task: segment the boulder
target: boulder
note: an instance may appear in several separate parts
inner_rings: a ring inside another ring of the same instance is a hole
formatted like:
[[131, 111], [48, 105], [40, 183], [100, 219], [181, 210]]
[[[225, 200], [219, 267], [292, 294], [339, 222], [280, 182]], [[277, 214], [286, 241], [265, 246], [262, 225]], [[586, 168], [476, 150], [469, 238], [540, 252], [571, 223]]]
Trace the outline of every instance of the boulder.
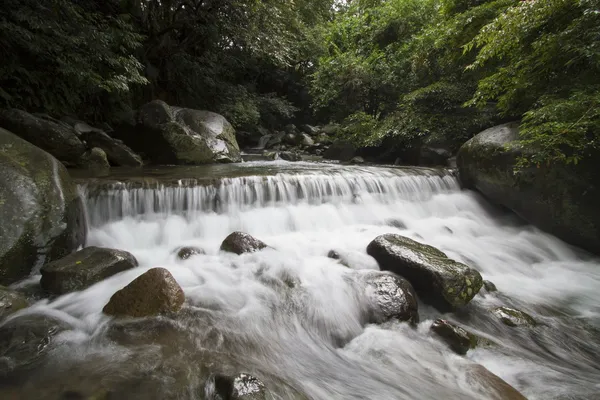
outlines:
[[168, 270], [161, 268], [153, 268], [148, 271], [137, 278], [128, 285], [114, 294], [103, 309], [104, 313], [112, 316], [121, 317], [129, 317], [138, 318], [178, 312], [182, 307], [185, 300], [184, 292]]
[[217, 375], [214, 379], [214, 384], [216, 392], [222, 400], [265, 400], [267, 397], [267, 391], [265, 386], [259, 379], [247, 374], [243, 373], [233, 377], [229, 376]]
[[354, 156], [350, 161], [351, 164], [364, 164], [365, 162], [364, 158], [359, 156]]
[[428, 166], [444, 166], [444, 167], [448, 165], [448, 161], [452, 156], [451, 151], [445, 148], [439, 148], [427, 146], [423, 146], [420, 150], [419, 157], [419, 165]]
[[286, 134], [282, 132], [277, 132], [269, 136], [268, 140], [267, 140], [264, 148], [269, 149], [281, 144], [285, 138]]
[[94, 170], [105, 170], [110, 168], [106, 153], [100, 148], [95, 147], [83, 154], [80, 161], [80, 166], [87, 169]]
[[205, 251], [197, 247], [191, 246], [183, 246], [176, 250], [177, 254], [177, 257], [182, 260], [186, 260], [194, 256], [199, 255], [206, 255]]
[[357, 149], [355, 146], [347, 142], [340, 141], [336, 141], [324, 152], [323, 156], [327, 159], [342, 161], [349, 161], [355, 156]]
[[340, 130], [340, 125], [336, 124], [329, 124], [327, 125], [326, 125], [321, 129], [322, 133], [326, 134], [327, 135], [333, 135], [337, 134]]
[[257, 239], [246, 233], [240, 232], [233, 232], [223, 241], [220, 247], [222, 251], [234, 253], [240, 255], [244, 253], [249, 253], [258, 251], [268, 247], [265, 243]]
[[28, 307], [29, 303], [26, 297], [20, 293], [0, 285], [0, 322], [6, 317], [11, 314], [21, 309]]
[[278, 155], [279, 158], [286, 161], [293, 162], [302, 161], [302, 157], [301, 154], [294, 152], [289, 151], [285, 151], [283, 152], [279, 152]]
[[482, 389], [482, 394], [485, 394], [485, 399], [494, 400], [528, 400], [523, 395], [505, 381], [482, 366], [477, 364], [474, 364], [467, 366], [466, 374], [467, 382]]
[[81, 133], [83, 140], [87, 143], [88, 147], [97, 147], [102, 149], [106, 154], [108, 161], [113, 165], [118, 166], [139, 167], [143, 164], [140, 156], [135, 153], [132, 149], [119, 140], [113, 138], [101, 130], [89, 127], [90, 129], [86, 130]]
[[432, 332], [438, 335], [455, 352], [460, 355], [464, 355], [471, 349], [473, 349], [479, 345], [487, 345], [492, 343], [488, 340], [480, 337], [455, 324], [443, 319], [437, 319], [430, 328]]
[[536, 150], [523, 148], [518, 141], [519, 123], [510, 123], [491, 128], [480, 133], [463, 145], [457, 154], [457, 162], [460, 178], [465, 187], [477, 190], [493, 202], [511, 209], [525, 220], [566, 241], [595, 253], [600, 253], [600, 175], [597, 171], [598, 154], [593, 154], [574, 165], [555, 164], [524, 167], [516, 171], [515, 168], [520, 157]]
[[287, 134], [285, 134], [282, 140], [283, 143], [287, 145], [293, 146], [296, 145], [296, 135], [289, 133]]
[[51, 293], [60, 295], [75, 291], [80, 291], [111, 276], [138, 266], [136, 258], [130, 253], [125, 251], [106, 248], [101, 248], [92, 246], [71, 254], [61, 259], [45, 265], [41, 269], [42, 278], [40, 283], [43, 289]]
[[0, 127], [10, 131], [21, 138], [51, 154], [67, 166], [77, 166], [81, 156], [86, 150], [85, 146], [78, 136], [75, 130], [67, 124], [42, 115], [35, 115], [16, 109], [8, 109], [6, 110], [0, 110]]
[[300, 127], [300, 129], [301, 131], [311, 136], [315, 136], [319, 134], [320, 131], [319, 128], [306, 124], [305, 124]]
[[482, 285], [481, 275], [475, 270], [463, 264], [448, 258], [443, 252], [431, 246], [420, 243], [406, 237], [395, 234], [385, 234], [374, 239], [367, 247], [367, 253], [376, 259], [381, 269], [391, 271], [407, 279], [414, 287], [422, 300], [432, 304], [443, 311], [466, 305], [479, 291]]
[[53, 338], [59, 333], [70, 328], [65, 322], [47, 315], [33, 314], [18, 317], [7, 321], [0, 325], [0, 377], [12, 371], [24, 369], [32, 369], [43, 361], [44, 357], [51, 347]]
[[298, 132], [296, 125], [293, 124], [289, 124], [285, 126], [285, 132], [289, 133], [294, 134]]
[[219, 162], [241, 162], [240, 150], [235, 135], [235, 130], [227, 120], [221, 115], [207, 111], [203, 111], [184, 108], [172, 107], [162, 101], [157, 100], [142, 106], [137, 113], [136, 125], [125, 132], [122, 136], [126, 144], [136, 151], [144, 154], [149, 161], [155, 164], [195, 165]]
[[28, 142], [5, 130], [0, 128], [0, 200], [0, 261], [0, 284], [10, 284], [29, 275], [32, 269], [46, 263], [62, 258], [84, 244], [86, 232], [85, 219], [82, 202], [78, 194], [76, 186], [71, 180], [65, 167], [52, 156]]
[[366, 284], [367, 295], [371, 300], [373, 307], [369, 320], [372, 323], [382, 323], [394, 319], [401, 321], [407, 321], [415, 323], [419, 322], [417, 296], [412, 286], [407, 280], [389, 273], [373, 272], [369, 272], [364, 277]]
[[492, 310], [492, 313], [498, 318], [506, 325], [512, 327], [525, 326], [529, 327], [533, 327], [537, 325], [536, 321], [528, 314], [522, 311], [515, 309], [507, 307], [499, 307]]
[[308, 135], [304, 133], [299, 133], [295, 135], [295, 144], [299, 146], [311, 146], [315, 144], [314, 140]]

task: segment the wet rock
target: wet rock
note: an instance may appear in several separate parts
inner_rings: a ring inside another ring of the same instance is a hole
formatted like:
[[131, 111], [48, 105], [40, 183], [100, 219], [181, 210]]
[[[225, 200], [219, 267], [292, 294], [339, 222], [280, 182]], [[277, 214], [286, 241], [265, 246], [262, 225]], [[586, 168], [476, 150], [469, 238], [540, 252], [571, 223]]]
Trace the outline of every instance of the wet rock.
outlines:
[[104, 313], [112, 316], [121, 317], [132, 317], [137, 318], [177, 312], [181, 309], [185, 300], [184, 292], [168, 270], [161, 268], [153, 268], [137, 278], [124, 288], [115, 293], [103, 309]]
[[45, 355], [51, 346], [52, 340], [57, 334], [68, 329], [68, 325], [62, 321], [52, 317], [44, 315], [27, 315], [11, 319], [0, 325], [0, 376], [16, 370], [32, 368], [42, 361]]
[[95, 147], [83, 154], [80, 161], [80, 167], [92, 170], [105, 170], [111, 168], [106, 154], [101, 148]]
[[530, 223], [570, 243], [594, 253], [600, 253], [600, 176], [597, 172], [598, 152], [592, 152], [575, 164], [553, 163], [521, 167], [516, 171], [516, 166], [520, 158], [536, 152], [534, 148], [521, 146], [519, 139], [519, 123], [510, 123], [491, 128], [480, 133], [463, 145], [457, 155], [457, 163], [461, 181], [466, 188], [476, 189], [491, 201], [510, 209]]
[[35, 115], [16, 109], [10, 109], [6, 110], [0, 110], [0, 126], [41, 149], [46, 151], [55, 157], [67, 166], [77, 166], [81, 156], [86, 150], [85, 146], [78, 136], [76, 132], [72, 127], [65, 123], [42, 115]]
[[369, 272], [364, 277], [367, 287], [367, 293], [374, 305], [373, 313], [370, 318], [370, 322], [375, 323], [382, 323], [392, 319], [396, 319], [400, 321], [407, 321], [415, 323], [419, 321], [417, 296], [411, 284], [405, 279], [395, 275], [387, 273], [375, 272]]
[[250, 375], [243, 373], [233, 377], [219, 375], [214, 378], [215, 389], [222, 400], [262, 400], [266, 399], [267, 391], [265, 385], [258, 379]]
[[487, 292], [496, 292], [497, 290], [497, 288], [494, 283], [488, 280], [484, 280], [483, 282], [483, 286]]
[[341, 259], [341, 255], [336, 251], [334, 250], [330, 250], [327, 255], [327, 257], [335, 260], [339, 260]]
[[364, 164], [365, 162], [364, 158], [359, 156], [354, 156], [350, 161], [351, 164]]
[[65, 256], [77, 248], [85, 242], [86, 230], [83, 205], [76, 188], [64, 166], [51, 155], [0, 127], [0, 216], [0, 280], [0, 284], [10, 284], [29, 275], [33, 267], [41, 265], [44, 261], [50, 262]]
[[323, 154], [324, 158], [333, 160], [346, 161], [350, 161], [355, 155], [357, 150], [355, 146], [347, 142], [337, 141], [332, 144]]
[[295, 162], [302, 161], [302, 157], [299, 153], [288, 151], [286, 152], [280, 152], [278, 155], [279, 158], [283, 160], [291, 162]]
[[453, 351], [461, 355], [466, 354], [469, 350], [481, 345], [486, 345], [491, 344], [491, 342], [472, 333], [444, 319], [437, 319], [432, 325], [430, 329], [442, 338], [450, 347]]
[[398, 219], [389, 219], [385, 221], [385, 225], [391, 226], [400, 229], [407, 229], [407, 226], [402, 220]]
[[246, 233], [240, 232], [233, 232], [223, 241], [220, 247], [222, 251], [234, 253], [240, 255], [244, 253], [249, 253], [258, 251], [268, 247], [265, 243], [257, 239]]
[[0, 322], [6, 317], [11, 314], [21, 309], [28, 307], [29, 303], [26, 297], [18, 292], [10, 289], [0, 285]]
[[129, 147], [120, 141], [111, 137], [103, 131], [95, 128], [91, 128], [82, 132], [81, 136], [88, 146], [101, 148], [106, 154], [108, 160], [112, 165], [119, 166], [139, 167], [142, 166], [142, 158]]
[[191, 246], [186, 246], [179, 248], [177, 251], [177, 257], [182, 260], [186, 260], [196, 255], [202, 255], [206, 254], [205, 251], [197, 247]]
[[227, 120], [221, 115], [207, 111], [173, 107], [161, 101], [156, 100], [141, 107], [138, 112], [135, 126], [121, 133], [122, 137], [126, 144], [136, 151], [143, 154], [152, 164], [196, 165], [219, 162], [239, 162], [241, 158], [240, 151], [235, 135], [235, 130]]
[[420, 243], [406, 237], [394, 234], [385, 234], [374, 239], [367, 247], [367, 253], [376, 259], [381, 269], [391, 271], [405, 278], [412, 284], [423, 301], [427, 302], [442, 310], [446, 310], [466, 305], [479, 291], [482, 285], [481, 275], [475, 270], [463, 264], [448, 258], [445, 253], [431, 246]]
[[48, 264], [41, 268], [42, 277], [40, 281], [42, 288], [53, 294], [63, 294], [75, 291], [80, 291], [111, 276], [138, 266], [138, 262], [132, 254], [125, 251], [106, 248], [101, 248], [92, 246], [71, 254], [61, 259]]
[[506, 325], [512, 327], [525, 326], [529, 327], [533, 327], [537, 325], [536, 321], [528, 314], [522, 311], [507, 307], [499, 307], [492, 310], [492, 313], [498, 318]]
[[527, 400], [523, 395], [505, 381], [482, 366], [477, 364], [467, 366], [466, 374], [467, 382], [473, 385], [481, 388], [481, 393], [486, 397], [481, 397], [492, 400]]

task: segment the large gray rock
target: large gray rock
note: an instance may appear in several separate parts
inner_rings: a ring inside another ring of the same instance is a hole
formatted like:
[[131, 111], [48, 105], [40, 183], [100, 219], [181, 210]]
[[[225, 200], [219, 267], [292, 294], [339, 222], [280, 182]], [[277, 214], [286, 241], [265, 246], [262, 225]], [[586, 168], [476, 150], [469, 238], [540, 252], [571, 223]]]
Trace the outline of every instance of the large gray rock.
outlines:
[[430, 303], [438, 308], [445, 310], [466, 305], [479, 291], [482, 285], [481, 275], [475, 270], [463, 264], [448, 258], [445, 253], [431, 246], [420, 243], [406, 237], [395, 234], [385, 234], [374, 239], [367, 247], [367, 253], [376, 259], [381, 269], [391, 271], [407, 279], [413, 286], [423, 301]]
[[267, 244], [257, 239], [246, 233], [240, 232], [233, 232], [223, 241], [220, 247], [222, 251], [234, 253], [240, 255], [244, 253], [249, 253], [258, 251], [268, 247]]
[[382, 323], [392, 319], [403, 321], [407, 321], [415, 323], [419, 322], [417, 296], [412, 286], [407, 280], [389, 273], [375, 272], [369, 272], [364, 277], [366, 284], [367, 294], [374, 306], [368, 322], [377, 323]]
[[101, 130], [89, 127], [91, 129], [87, 129], [81, 132], [81, 136], [88, 146], [100, 148], [105, 152], [108, 160], [112, 165], [119, 166], [139, 167], [143, 164], [140, 156], [135, 153], [132, 149], [119, 140], [113, 138]]
[[466, 187], [476, 189], [493, 202], [509, 208], [529, 222], [570, 243], [596, 253], [600, 253], [600, 175], [597, 171], [598, 154], [591, 155], [577, 164], [567, 166], [558, 164], [524, 167], [516, 174], [515, 166], [525, 150], [518, 144], [519, 125], [515, 122], [494, 127], [480, 133], [462, 146], [457, 157], [457, 163], [461, 180]]
[[0, 215], [0, 284], [9, 284], [27, 276], [34, 267], [39, 267], [44, 263], [62, 258], [76, 249], [85, 242], [86, 227], [82, 201], [64, 166], [49, 154], [4, 129], [0, 128]]
[[148, 160], [154, 164], [196, 165], [220, 162], [241, 162], [240, 150], [235, 135], [235, 130], [223, 116], [212, 112], [173, 107], [161, 101], [153, 101], [143, 106], [138, 110], [136, 124], [131, 130], [122, 136], [128, 145], [136, 151], [143, 153]]
[[103, 309], [104, 313], [112, 316], [121, 317], [129, 317], [138, 318], [178, 312], [182, 307], [185, 300], [185, 296], [183, 291], [169, 271], [163, 268], [153, 268], [148, 271], [137, 278], [128, 285], [114, 294]]
[[40, 283], [43, 289], [55, 294], [63, 294], [75, 291], [80, 291], [113, 275], [138, 266], [138, 262], [132, 254], [125, 251], [106, 248], [101, 248], [92, 246], [71, 254], [61, 259], [45, 265], [41, 269], [42, 278]]
[[0, 110], [0, 127], [12, 132], [16, 135], [51, 154], [67, 166], [77, 166], [81, 156], [86, 150], [85, 146], [78, 136], [75, 130], [67, 124], [42, 115], [35, 115], [16, 109], [8, 109], [6, 110]]

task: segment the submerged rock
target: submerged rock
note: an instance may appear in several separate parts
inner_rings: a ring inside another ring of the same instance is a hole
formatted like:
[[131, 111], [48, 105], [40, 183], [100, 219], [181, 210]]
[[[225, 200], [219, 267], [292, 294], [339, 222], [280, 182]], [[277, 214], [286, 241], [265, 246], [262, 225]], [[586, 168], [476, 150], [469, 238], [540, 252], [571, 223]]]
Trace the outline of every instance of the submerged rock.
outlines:
[[233, 232], [223, 241], [220, 247], [222, 251], [234, 253], [240, 255], [244, 253], [249, 253], [259, 251], [269, 246], [267, 244], [257, 239], [246, 233], [240, 232]]
[[86, 150], [85, 146], [78, 136], [76, 131], [72, 127], [65, 123], [42, 115], [35, 115], [16, 109], [10, 109], [6, 110], [0, 110], [0, 127], [10, 131], [16, 135], [41, 149], [46, 151], [55, 157], [67, 166], [77, 166], [81, 156]]
[[461, 355], [466, 354], [469, 350], [481, 345], [489, 345], [491, 342], [472, 333], [444, 319], [437, 319], [432, 325], [430, 329], [442, 338], [450, 347], [453, 351]]
[[105, 170], [110, 168], [106, 153], [100, 148], [95, 147], [83, 154], [80, 161], [80, 167], [92, 170]]
[[119, 317], [132, 317], [137, 318], [177, 312], [181, 309], [185, 300], [184, 292], [168, 270], [161, 268], [153, 268], [137, 278], [128, 285], [114, 294], [104, 308], [103, 312], [109, 315]]
[[0, 285], [0, 322], [6, 317], [21, 309], [28, 307], [29, 302], [25, 296], [20, 293]]
[[482, 388], [481, 392], [487, 397], [481, 397], [492, 400], [527, 400], [523, 395], [505, 381], [482, 366], [477, 364], [474, 364], [467, 367], [466, 375], [467, 381], [472, 385], [478, 386]]
[[493, 202], [509, 208], [529, 222], [572, 244], [582, 247], [591, 252], [600, 253], [600, 176], [597, 172], [598, 154], [591, 154], [572, 166], [559, 163], [533, 165], [515, 170], [520, 157], [536, 150], [519, 145], [519, 123], [510, 123], [491, 128], [480, 133], [462, 146], [457, 157], [460, 179], [465, 186], [477, 190]]
[[327, 257], [336, 260], [341, 260], [342, 257], [341, 256], [338, 252], [334, 250], [330, 250], [327, 255]]
[[502, 321], [506, 325], [512, 327], [524, 326], [533, 327], [537, 325], [536, 321], [528, 314], [522, 311], [507, 307], [499, 307], [492, 310], [492, 313]]
[[364, 277], [367, 287], [367, 294], [374, 304], [373, 312], [369, 319], [369, 322], [376, 323], [382, 323], [392, 319], [396, 319], [400, 321], [407, 321], [415, 323], [419, 321], [417, 297], [413, 288], [407, 280], [389, 273], [373, 272], [369, 272]]
[[206, 255], [205, 251], [197, 247], [193, 246], [185, 246], [180, 248], [177, 250], [177, 257], [182, 260], [186, 260], [196, 255]]
[[496, 292], [497, 290], [497, 288], [494, 283], [488, 280], [484, 280], [483, 283], [483, 285], [486, 291], [489, 292]]
[[129, 127], [121, 134], [126, 144], [136, 151], [143, 153], [148, 160], [154, 164], [196, 165], [219, 162], [241, 162], [240, 150], [235, 135], [235, 130], [223, 116], [212, 112], [183, 108], [173, 107], [161, 101], [156, 100], [143, 106], [138, 111], [135, 126]]
[[79, 196], [75, 185], [70, 178], [65, 167], [52, 156], [8, 131], [0, 128], [0, 222], [0, 284], [9, 284], [27, 276], [35, 266], [40, 266], [44, 262], [50, 262], [65, 256], [85, 243], [86, 228], [82, 202]]
[[423, 300], [443, 310], [466, 305], [479, 291], [482, 285], [481, 275], [475, 270], [463, 264], [448, 258], [445, 253], [431, 246], [420, 243], [406, 237], [394, 234], [385, 234], [374, 239], [367, 247], [367, 253], [376, 259], [381, 269], [391, 271], [405, 278], [412, 284]]
[[138, 266], [138, 262], [132, 254], [125, 251], [106, 248], [92, 247], [88, 247], [75, 253], [73, 253], [61, 259], [48, 264], [41, 268], [42, 277], [40, 282], [43, 289], [54, 294], [63, 294], [75, 291], [80, 291], [113, 275]]
[[234, 377], [218, 375], [214, 378], [215, 391], [222, 400], [266, 400], [267, 391], [265, 385], [258, 379], [250, 375], [242, 373]]

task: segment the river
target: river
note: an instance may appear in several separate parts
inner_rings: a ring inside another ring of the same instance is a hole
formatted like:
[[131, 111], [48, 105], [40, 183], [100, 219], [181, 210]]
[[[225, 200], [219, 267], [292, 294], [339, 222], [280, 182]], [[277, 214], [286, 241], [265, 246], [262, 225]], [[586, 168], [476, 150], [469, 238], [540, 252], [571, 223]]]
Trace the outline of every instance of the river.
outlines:
[[[28, 374], [13, 394], [14, 398], [56, 399], [63, 393], [84, 393], [94, 399], [201, 399], [206, 395], [206, 380], [211, 374], [247, 372], [263, 380], [274, 399], [302, 398], [321, 399], [487, 399], [486, 388], [465, 378], [469, 364], [480, 363], [531, 399], [600, 399], [600, 261], [519, 220], [508, 211], [495, 208], [474, 192], [462, 190], [454, 173], [447, 170], [275, 162], [204, 167], [147, 169], [142, 172], [114, 170], [111, 176], [93, 178], [77, 176], [86, 204], [89, 227], [88, 244], [128, 250], [139, 260], [139, 267], [112, 277], [81, 292], [39, 302], [15, 317], [41, 312], [62, 319], [70, 328], [58, 335], [43, 362]], [[443, 315], [494, 341], [497, 345], [473, 349], [461, 358], [429, 331], [432, 321], [442, 314], [420, 302], [420, 323], [415, 327], [398, 322], [375, 325], [364, 325], [365, 295], [359, 276], [379, 266], [365, 251], [370, 241], [383, 233], [397, 233], [434, 246], [475, 269], [498, 287], [498, 293], [481, 292], [465, 309]], [[186, 292], [186, 306], [177, 320], [157, 319], [138, 323], [115, 324], [100, 312], [111, 296], [149, 268], [166, 267]], [[219, 244], [232, 231], [245, 231], [269, 244], [272, 248], [240, 256], [219, 252]], [[503, 304], [530, 313], [539, 324], [534, 327], [506, 327], [488, 311]], [[207, 253], [182, 261], [176, 258], [174, 251], [184, 244], [200, 247]], [[341, 254], [345, 265], [326, 256], [331, 249]]]

